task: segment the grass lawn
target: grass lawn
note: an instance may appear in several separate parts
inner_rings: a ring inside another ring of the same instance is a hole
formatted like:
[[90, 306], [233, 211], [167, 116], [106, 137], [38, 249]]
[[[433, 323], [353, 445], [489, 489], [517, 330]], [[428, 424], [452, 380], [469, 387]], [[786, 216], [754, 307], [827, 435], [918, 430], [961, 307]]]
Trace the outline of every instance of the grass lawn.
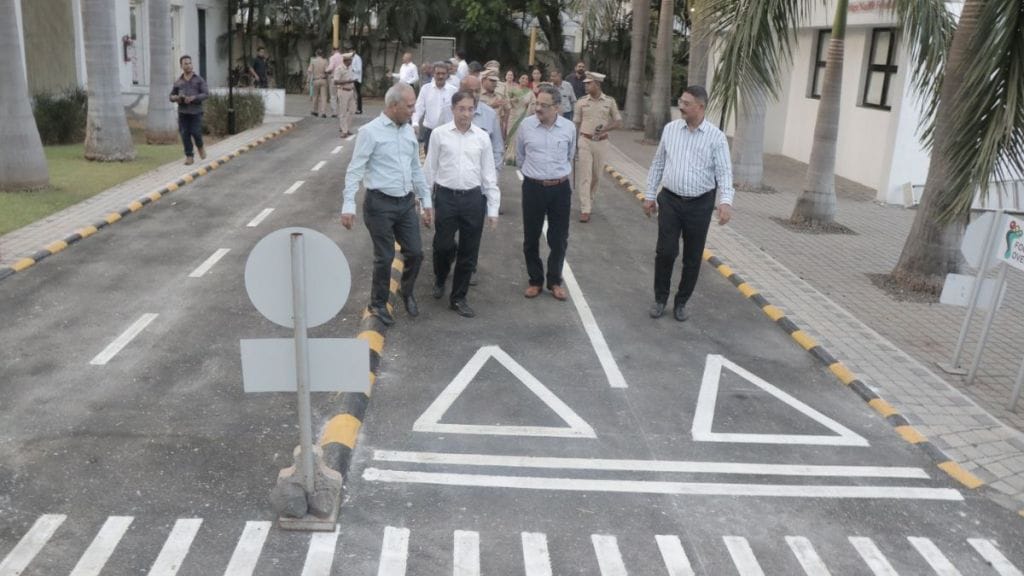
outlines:
[[131, 162], [91, 162], [84, 159], [84, 144], [44, 147], [50, 173], [50, 186], [42, 190], [27, 192], [0, 192], [0, 234], [4, 234], [40, 219], [162, 165], [177, 159], [184, 160], [181, 144], [155, 146], [145, 144], [141, 133], [133, 131], [135, 137], [136, 159]]

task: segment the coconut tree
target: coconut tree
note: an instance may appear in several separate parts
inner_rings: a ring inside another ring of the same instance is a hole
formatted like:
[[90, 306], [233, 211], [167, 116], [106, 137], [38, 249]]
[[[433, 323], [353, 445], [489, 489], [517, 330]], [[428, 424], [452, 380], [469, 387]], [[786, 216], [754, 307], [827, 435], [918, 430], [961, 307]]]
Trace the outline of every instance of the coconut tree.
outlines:
[[734, 185], [738, 190], [757, 191], [763, 189], [763, 168], [765, 124], [767, 111], [767, 96], [763, 90], [750, 90], [738, 104], [732, 150], [732, 160]]
[[85, 147], [85, 159], [101, 161], [132, 161], [135, 156], [134, 146], [121, 99], [118, 63], [116, 56], [118, 50], [115, 23], [115, 4], [106, 0], [82, 0], [81, 4], [86, 60], [88, 108]]
[[150, 0], [149, 5], [150, 64], [149, 93], [146, 129], [145, 136], [148, 144], [168, 144], [177, 141], [178, 135], [174, 105], [168, 98], [172, 83], [171, 41], [170, 36], [170, 15], [169, 0]]
[[660, 0], [659, 19], [657, 41], [655, 53], [655, 69], [653, 86], [651, 96], [651, 112], [645, 123], [645, 139], [649, 141], [659, 141], [663, 129], [670, 119], [670, 113], [669, 102], [671, 98], [672, 35], [673, 31], [674, 5], [673, 0]]
[[690, 38], [687, 83], [693, 85], [706, 85], [708, 77], [708, 67], [712, 36], [708, 32], [708, 26], [704, 19], [704, 10], [699, 0], [690, 0], [689, 4], [690, 16]]
[[7, 57], [0, 59], [0, 190], [15, 190], [39, 188], [46, 186], [49, 182], [48, 168], [37, 126], [32, 112], [22, 56], [23, 50], [15, 17], [15, 0], [0, 0], [0, 49]]
[[625, 107], [625, 121], [627, 129], [639, 130], [644, 128], [644, 96], [647, 50], [648, 52], [650, 21], [650, 0], [641, 0], [633, 3], [631, 37], [631, 43], [627, 93]]

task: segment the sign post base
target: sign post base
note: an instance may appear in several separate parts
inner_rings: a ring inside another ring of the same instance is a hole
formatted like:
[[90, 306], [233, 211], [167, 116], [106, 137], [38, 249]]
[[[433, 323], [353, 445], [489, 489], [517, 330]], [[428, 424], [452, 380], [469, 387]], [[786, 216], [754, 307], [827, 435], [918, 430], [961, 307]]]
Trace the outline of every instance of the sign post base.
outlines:
[[944, 362], [937, 362], [936, 364], [940, 369], [949, 374], [954, 375], [966, 375], [969, 373], [966, 369]]

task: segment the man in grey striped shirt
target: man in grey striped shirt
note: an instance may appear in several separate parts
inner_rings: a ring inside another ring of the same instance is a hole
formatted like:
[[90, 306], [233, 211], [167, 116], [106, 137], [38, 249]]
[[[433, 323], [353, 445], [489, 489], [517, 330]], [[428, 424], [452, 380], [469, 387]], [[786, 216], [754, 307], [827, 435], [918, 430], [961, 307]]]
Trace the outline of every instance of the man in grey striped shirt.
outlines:
[[683, 119], [666, 124], [649, 173], [643, 208], [646, 215], [658, 214], [658, 237], [656, 249], [654, 288], [655, 301], [650, 310], [651, 318], [663, 316], [668, 299], [674, 262], [679, 252], [679, 238], [683, 240], [683, 269], [674, 302], [673, 313], [676, 320], [684, 321], [689, 317], [685, 307], [696, 285], [711, 217], [716, 208], [716, 187], [720, 194], [717, 207], [720, 226], [725, 224], [731, 219], [733, 195], [732, 172], [727, 140], [721, 131], [704, 118], [708, 95], [703, 86], [690, 86], [684, 90], [679, 100], [679, 108]]

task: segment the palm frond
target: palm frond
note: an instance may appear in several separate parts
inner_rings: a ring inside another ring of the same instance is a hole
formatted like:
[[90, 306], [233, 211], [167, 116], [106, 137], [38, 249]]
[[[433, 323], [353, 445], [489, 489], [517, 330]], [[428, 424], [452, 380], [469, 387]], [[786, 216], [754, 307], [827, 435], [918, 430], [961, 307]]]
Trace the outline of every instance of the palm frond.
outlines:
[[895, 14], [900, 28], [910, 49], [910, 59], [913, 63], [911, 79], [916, 92], [925, 99], [925, 109], [921, 120], [922, 138], [924, 144], [930, 147], [935, 115], [944, 70], [956, 25], [953, 16], [946, 7], [945, 0], [896, 0], [892, 5], [892, 9]]
[[941, 217], [944, 221], [969, 212], [976, 190], [988, 188], [992, 180], [1024, 180], [1024, 4], [1019, 0], [986, 0], [978, 22], [978, 33], [971, 39], [969, 51], [970, 59], [951, 119], [951, 127], [946, 155], [950, 160], [949, 198], [945, 200]]

